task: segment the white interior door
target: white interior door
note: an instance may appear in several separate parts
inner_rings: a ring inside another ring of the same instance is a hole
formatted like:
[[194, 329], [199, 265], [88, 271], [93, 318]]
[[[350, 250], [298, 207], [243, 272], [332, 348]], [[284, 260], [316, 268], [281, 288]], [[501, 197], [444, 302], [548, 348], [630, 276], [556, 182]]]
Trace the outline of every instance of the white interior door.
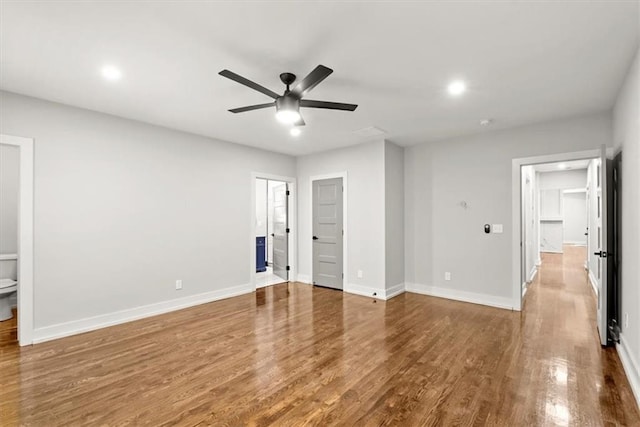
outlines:
[[610, 182], [610, 171], [611, 165], [606, 156], [606, 146], [603, 145], [602, 148], [599, 167], [597, 172], [596, 193], [598, 200], [598, 251], [594, 253], [599, 257], [599, 270], [600, 274], [597, 311], [597, 322], [600, 340], [603, 346], [609, 344], [608, 334], [609, 304], [610, 276], [613, 272], [612, 260], [613, 260], [612, 252], [614, 249], [610, 243], [613, 235], [610, 229], [612, 218], [608, 217], [612, 210], [613, 199], [611, 196], [612, 182]]
[[273, 273], [286, 281], [288, 280], [288, 222], [287, 218], [288, 200], [288, 188], [286, 183], [273, 187], [273, 231], [272, 235], [273, 245]]
[[313, 181], [312, 193], [313, 201], [312, 211], [313, 219], [313, 284], [338, 289], [343, 289], [343, 187], [342, 178], [328, 179]]

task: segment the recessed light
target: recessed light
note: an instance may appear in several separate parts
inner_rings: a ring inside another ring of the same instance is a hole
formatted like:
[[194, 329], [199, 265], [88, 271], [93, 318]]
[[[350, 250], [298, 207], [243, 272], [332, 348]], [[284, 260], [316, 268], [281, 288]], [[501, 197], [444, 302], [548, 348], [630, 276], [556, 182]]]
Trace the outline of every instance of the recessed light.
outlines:
[[450, 95], [454, 96], [458, 96], [462, 94], [466, 91], [467, 87], [465, 82], [460, 80], [458, 80], [451, 82], [448, 86], [448, 91]]
[[122, 76], [122, 72], [116, 67], [111, 65], [107, 65], [102, 68], [101, 73], [104, 78], [108, 80], [113, 81], [119, 80]]
[[290, 134], [295, 137], [299, 136], [301, 133], [301, 129], [298, 127], [294, 127], [290, 129]]
[[493, 120], [491, 119], [484, 119], [480, 121], [480, 125], [483, 126], [488, 126], [492, 124], [493, 122]]
[[557, 167], [562, 170], [565, 169], [567, 169], [567, 165], [564, 163], [559, 163]]

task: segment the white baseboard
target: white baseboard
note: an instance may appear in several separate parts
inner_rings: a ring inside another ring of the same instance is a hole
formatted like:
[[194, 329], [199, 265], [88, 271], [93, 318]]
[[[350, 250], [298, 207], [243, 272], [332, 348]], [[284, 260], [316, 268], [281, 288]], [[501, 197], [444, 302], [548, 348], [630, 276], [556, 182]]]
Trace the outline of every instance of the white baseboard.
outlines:
[[312, 284], [312, 281], [311, 276], [303, 274], [297, 274], [297, 279], [295, 280], [302, 283], [311, 284]]
[[33, 343], [35, 344], [120, 324], [190, 307], [214, 301], [250, 293], [254, 290], [250, 284], [236, 286], [199, 294], [142, 306], [101, 315], [34, 329]]
[[616, 345], [616, 348], [632, 390], [638, 406], [640, 407], [640, 366], [630, 350], [622, 333], [620, 336], [620, 343]]
[[537, 262], [535, 263], [537, 267], [540, 267], [542, 265], [542, 261], [541, 258], [539, 258], [535, 261]]
[[359, 285], [348, 283], [343, 290], [345, 292], [357, 295], [369, 297], [374, 298], [380, 300], [385, 300], [386, 298], [384, 289], [373, 288], [371, 287]]
[[384, 300], [388, 300], [392, 298], [405, 292], [405, 283], [403, 282], [386, 289], [384, 295]]
[[460, 301], [465, 302], [489, 306], [504, 309], [513, 310], [513, 302], [511, 298], [500, 297], [452, 289], [413, 283], [406, 283], [406, 291], [409, 292]]
[[588, 274], [589, 280], [594, 292], [596, 296], [597, 299], [598, 297], [599, 292], [598, 289], [598, 284], [597, 280], [593, 274], [594, 273], [590, 270]]
[[537, 266], [534, 265], [531, 270], [528, 277], [528, 283], [534, 282], [533, 281], [534, 279], [537, 274], [538, 270]]

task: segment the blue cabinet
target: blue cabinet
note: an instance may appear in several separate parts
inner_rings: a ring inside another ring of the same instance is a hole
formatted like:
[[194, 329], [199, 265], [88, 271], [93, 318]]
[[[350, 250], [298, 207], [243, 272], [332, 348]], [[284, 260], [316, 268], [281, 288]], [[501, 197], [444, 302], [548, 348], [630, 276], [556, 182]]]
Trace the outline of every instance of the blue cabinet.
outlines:
[[262, 272], [266, 271], [266, 246], [265, 242], [266, 238], [263, 236], [257, 236], [256, 239], [256, 272]]

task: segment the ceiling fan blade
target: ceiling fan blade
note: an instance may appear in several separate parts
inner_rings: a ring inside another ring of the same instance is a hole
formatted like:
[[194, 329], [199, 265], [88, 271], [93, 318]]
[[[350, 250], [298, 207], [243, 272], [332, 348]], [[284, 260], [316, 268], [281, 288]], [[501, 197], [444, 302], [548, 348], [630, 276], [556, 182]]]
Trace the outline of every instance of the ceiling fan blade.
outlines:
[[301, 98], [304, 96], [333, 72], [333, 70], [329, 68], [322, 65], [318, 65], [317, 67], [295, 86], [290, 92], [299, 98]]
[[330, 109], [335, 110], [354, 111], [359, 105], [342, 103], [312, 100], [308, 100], [302, 99], [300, 102], [300, 107], [313, 108]]
[[293, 123], [293, 126], [305, 126], [306, 124], [301, 115], [297, 122], [296, 120], [296, 122]]
[[280, 97], [280, 95], [260, 85], [241, 76], [226, 69], [219, 72], [219, 75], [223, 76], [246, 86], [264, 94], [274, 99]]
[[233, 113], [239, 113], [249, 111], [267, 108], [276, 106], [275, 105], [274, 101], [270, 103], [260, 104], [249, 106], [231, 109], [227, 111], [229, 111]]

